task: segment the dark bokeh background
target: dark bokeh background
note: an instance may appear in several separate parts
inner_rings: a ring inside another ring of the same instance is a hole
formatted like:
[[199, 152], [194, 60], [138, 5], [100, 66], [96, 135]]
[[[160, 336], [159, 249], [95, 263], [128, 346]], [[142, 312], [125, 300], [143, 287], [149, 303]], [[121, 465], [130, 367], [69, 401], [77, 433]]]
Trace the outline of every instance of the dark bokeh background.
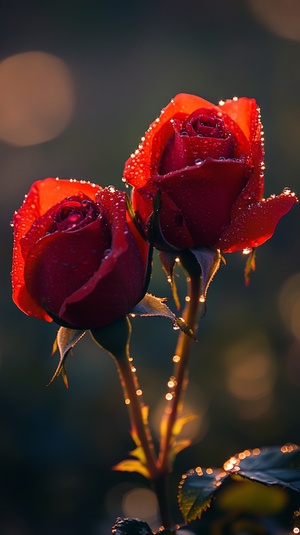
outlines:
[[[68, 364], [70, 388], [66, 390], [60, 378], [50, 388], [46, 387], [58, 360], [50, 354], [57, 327], [24, 316], [11, 302], [10, 275], [12, 237], [11, 218], [33, 181], [49, 176], [72, 177], [123, 188], [122, 166], [151, 121], [178, 91], [198, 94], [213, 102], [235, 96], [254, 96], [261, 107], [266, 139], [266, 195], [279, 192], [287, 185], [300, 194], [300, 99], [300, 13], [298, 0], [225, 0], [84, 1], [18, 2], [13, 0], [1, 2], [0, 37], [0, 60], [5, 60], [16, 54], [33, 51], [54, 55], [62, 60], [38, 79], [21, 67], [24, 56], [19, 57], [23, 78], [8, 80], [7, 62], [0, 63], [1, 273], [1, 368], [1, 436], [0, 445], [1, 497], [0, 533], [4, 535], [106, 535], [117, 514], [150, 517], [155, 513], [132, 509], [131, 503], [150, 503], [150, 494], [132, 495], [133, 482], [142, 488], [146, 483], [138, 476], [110, 471], [132, 446], [127, 415], [114, 363], [94, 346], [88, 336], [76, 348]], [[299, 394], [300, 390], [300, 296], [299, 207], [295, 207], [279, 224], [274, 238], [258, 250], [257, 268], [247, 289], [243, 282], [244, 257], [240, 254], [227, 255], [227, 265], [222, 267], [209, 291], [208, 310], [202, 322], [192, 358], [192, 377], [187, 401], [190, 410], [201, 415], [194, 429], [194, 445], [179, 455], [174, 470], [174, 486], [184, 471], [199, 464], [219, 466], [231, 455], [247, 447], [300, 442]], [[146, 401], [151, 406], [150, 423], [157, 428], [157, 417], [166, 391], [177, 334], [167, 320], [135, 319], [132, 349]], [[170, 296], [170, 289], [156, 260], [152, 290], [155, 294]], [[47, 56], [36, 55], [36, 59], [47, 66]]]

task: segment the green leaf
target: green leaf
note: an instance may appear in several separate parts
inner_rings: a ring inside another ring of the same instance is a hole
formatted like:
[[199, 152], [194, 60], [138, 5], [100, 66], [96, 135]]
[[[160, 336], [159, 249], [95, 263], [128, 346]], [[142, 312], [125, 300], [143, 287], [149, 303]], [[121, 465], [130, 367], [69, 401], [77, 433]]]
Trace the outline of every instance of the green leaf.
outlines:
[[179, 487], [179, 496], [178, 494], [179, 505], [186, 522], [190, 522], [201, 516], [202, 512], [209, 506], [212, 498], [223, 482], [230, 475], [237, 476], [268, 485], [276, 485], [296, 491], [300, 492], [300, 447], [293, 444], [288, 444], [281, 447], [278, 446], [260, 449], [246, 450], [232, 457], [224, 464], [223, 469], [206, 469], [198, 468], [187, 473], [183, 477]]
[[245, 478], [267, 485], [277, 485], [288, 488], [292, 490], [300, 492], [300, 447], [293, 444], [288, 444], [281, 447], [277, 446], [260, 449], [246, 450], [229, 459], [224, 465], [224, 469], [227, 473], [236, 474]]
[[49, 383], [50, 385], [58, 375], [61, 374], [64, 381], [66, 387], [68, 387], [68, 382], [66, 372], [65, 361], [69, 353], [72, 349], [81, 339], [84, 336], [85, 332], [84, 330], [71, 329], [66, 327], [60, 327], [57, 333], [56, 339], [53, 345], [53, 354], [58, 348], [60, 355], [60, 360], [55, 372]]
[[152, 295], [152, 294], [147, 293], [144, 297], [132, 310], [130, 314], [132, 317], [137, 316], [153, 316], [164, 317], [171, 320], [174, 324], [189, 336], [194, 337], [192, 329], [189, 328], [182, 318], [177, 317], [169, 308], [165, 303], [165, 300]]
[[138, 446], [138, 447], [131, 451], [130, 454], [133, 458], [134, 457], [139, 460], [142, 464], [146, 465], [147, 460], [145, 454], [144, 449], [140, 446]]
[[182, 477], [182, 480], [179, 486], [179, 492], [178, 496], [179, 506], [186, 522], [190, 522], [200, 517], [203, 512], [209, 507], [212, 498], [221, 485], [224, 479], [228, 477], [228, 475], [224, 470], [211, 468], [205, 469], [199, 467], [190, 471]]
[[144, 464], [138, 460], [131, 459], [127, 459], [127, 460], [122, 461], [113, 467], [114, 470], [118, 471], [135, 472], [139, 473], [149, 480], [150, 479], [150, 475], [148, 470]]
[[147, 523], [137, 519], [127, 518], [123, 519], [118, 517], [112, 529], [111, 535], [154, 535]]

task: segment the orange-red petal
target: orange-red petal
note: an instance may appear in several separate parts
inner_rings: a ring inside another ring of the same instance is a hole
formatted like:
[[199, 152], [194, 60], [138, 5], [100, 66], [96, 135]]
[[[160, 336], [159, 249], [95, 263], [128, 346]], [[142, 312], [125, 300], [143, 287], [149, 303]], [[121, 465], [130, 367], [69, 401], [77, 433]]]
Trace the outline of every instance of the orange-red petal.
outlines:
[[36, 219], [45, 214], [51, 207], [65, 198], [81, 191], [94, 200], [96, 193], [102, 188], [88, 182], [72, 180], [59, 180], [55, 178], [48, 178], [43, 180], [37, 181], [33, 184], [21, 207], [15, 214], [13, 219], [14, 229], [14, 242], [13, 255], [12, 276], [13, 300], [22, 311], [37, 318], [52, 321], [48, 315], [40, 306], [36, 304], [27, 291], [24, 280], [24, 271], [25, 259], [23, 258], [20, 241], [28, 232]]
[[276, 226], [279, 221], [292, 207], [298, 200], [294, 193], [287, 191], [277, 196], [271, 196], [270, 198], [251, 204], [236, 217], [224, 231], [216, 245], [222, 252], [226, 253], [252, 248], [259, 246], [273, 236]]

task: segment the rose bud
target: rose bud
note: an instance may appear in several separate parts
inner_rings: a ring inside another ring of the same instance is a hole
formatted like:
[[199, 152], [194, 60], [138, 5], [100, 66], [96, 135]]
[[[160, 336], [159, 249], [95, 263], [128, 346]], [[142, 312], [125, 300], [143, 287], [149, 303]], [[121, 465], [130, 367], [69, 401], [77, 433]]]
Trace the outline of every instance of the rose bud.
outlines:
[[125, 194], [111, 187], [104, 188], [84, 181], [49, 179], [34, 182], [20, 209], [14, 214], [14, 246], [12, 271], [13, 299], [17, 306], [28, 315], [49, 321], [53, 319], [61, 325], [79, 329], [90, 329], [105, 326], [126, 315], [141, 299], [145, 292], [144, 285], [148, 251], [148, 245], [141, 237], [127, 214]]
[[216, 106], [197, 96], [179, 93], [162, 111], [160, 117], [150, 125], [138, 148], [125, 163], [124, 178], [133, 188], [132, 196], [133, 206], [147, 229], [153, 209], [154, 200], [160, 191], [159, 234], [155, 244], [160, 249], [180, 249], [207, 246], [229, 252], [257, 247], [271, 237], [280, 218], [289, 211], [298, 198], [287, 188], [279, 195], [263, 199], [264, 177], [262, 128], [259, 109], [254, 99], [244, 98], [233, 98]]

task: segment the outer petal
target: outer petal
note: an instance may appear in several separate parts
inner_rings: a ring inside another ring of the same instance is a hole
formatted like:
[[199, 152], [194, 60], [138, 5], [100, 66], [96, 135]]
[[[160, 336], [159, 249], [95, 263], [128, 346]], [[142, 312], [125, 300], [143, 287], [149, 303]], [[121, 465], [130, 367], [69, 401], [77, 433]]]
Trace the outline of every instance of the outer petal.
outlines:
[[62, 305], [67, 298], [80, 288], [84, 288], [86, 282], [98, 269], [106, 250], [111, 244], [110, 233], [105, 222], [101, 221], [101, 215], [99, 218], [83, 228], [72, 232], [57, 232], [46, 235], [40, 239], [29, 249], [25, 264], [24, 277], [27, 290], [37, 303], [55, 316], [59, 316], [59, 312]]
[[185, 118], [198, 108], [210, 108], [217, 109], [217, 106], [197, 96], [186, 94], [178, 94], [171, 101], [161, 112], [160, 117], [151, 123], [145, 135], [137, 149], [125, 163], [124, 176], [129, 183], [134, 186], [140, 187], [144, 185], [149, 177], [157, 173], [159, 161], [167, 141], [173, 133], [173, 128], [169, 120], [179, 118]]
[[51, 319], [41, 307], [36, 304], [29, 294], [25, 286], [24, 279], [24, 270], [25, 260], [21, 250], [20, 241], [30, 229], [35, 220], [47, 212], [49, 208], [66, 197], [76, 194], [80, 190], [94, 200], [96, 192], [101, 190], [100, 187], [85, 181], [67, 180], [60, 180], [53, 178], [48, 178], [44, 180], [37, 181], [33, 184], [20, 209], [16, 212], [13, 219], [14, 227], [14, 241], [13, 256], [12, 275], [13, 299], [17, 306], [25, 313], [48, 321], [52, 321]]
[[[97, 201], [106, 207], [112, 228], [112, 250], [102, 262], [98, 270], [86, 284], [67, 299], [61, 309], [59, 316], [66, 322], [79, 328], [94, 328], [107, 325], [122, 316], [127, 314], [143, 296], [145, 272], [145, 266], [138, 247], [133, 235], [130, 231], [126, 219], [126, 204], [124, 192], [111, 192], [108, 187], [97, 195]], [[85, 325], [81, 324], [84, 317]], [[145, 242], [145, 248], [149, 247]]]
[[231, 100], [226, 100], [224, 104], [221, 107], [239, 126], [244, 133], [246, 137], [250, 142], [260, 141], [262, 126], [260, 120], [260, 110], [255, 100], [249, 98], [244, 97], [240, 98], [236, 98]]
[[259, 246], [269, 239], [273, 234], [277, 224], [281, 217], [287, 213], [297, 201], [295, 194], [290, 192], [283, 193], [275, 197], [271, 197], [266, 200], [249, 205], [247, 209], [234, 219], [222, 234], [216, 245], [222, 252], [227, 253]]
[[133, 202], [145, 222], [152, 211], [153, 197], [158, 189], [162, 192], [161, 207], [159, 215], [162, 232], [167, 242], [178, 248], [187, 248], [214, 244], [221, 234], [225, 226], [229, 224], [232, 205], [235, 201], [247, 178], [247, 168], [243, 161], [221, 160], [206, 159], [201, 165], [185, 168], [163, 176], [158, 175], [149, 180], [144, 188], [133, 189]]

